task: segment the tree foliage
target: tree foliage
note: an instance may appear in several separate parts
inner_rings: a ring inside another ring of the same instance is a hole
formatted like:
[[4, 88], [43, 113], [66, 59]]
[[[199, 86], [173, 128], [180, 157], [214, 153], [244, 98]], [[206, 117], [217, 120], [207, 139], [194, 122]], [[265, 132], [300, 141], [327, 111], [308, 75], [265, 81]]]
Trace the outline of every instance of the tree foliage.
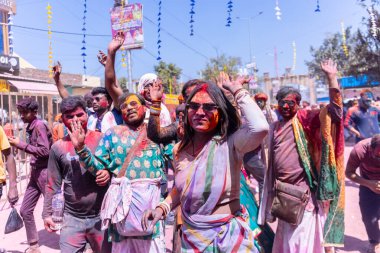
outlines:
[[[180, 88], [178, 85], [178, 80], [182, 72], [182, 69], [176, 66], [175, 64], [171, 63], [168, 64], [163, 61], [160, 61], [158, 65], [154, 66], [155, 71], [158, 76], [160, 77], [163, 82], [163, 86], [165, 94], [166, 93], [172, 93], [177, 94], [180, 92]], [[170, 91], [170, 87], [172, 88]]]
[[227, 57], [227, 56], [223, 54], [215, 58], [211, 58], [204, 69], [201, 71], [203, 79], [208, 80], [215, 82], [216, 82], [218, 76], [221, 71], [225, 71], [228, 75], [232, 76], [236, 76], [238, 73], [239, 67], [241, 64], [241, 59], [238, 57]]
[[127, 85], [128, 81], [126, 77], [120, 77], [119, 79], [118, 77], [118, 82], [119, 86], [123, 89], [126, 89], [127, 87]]
[[[321, 70], [319, 63], [324, 59], [331, 58], [337, 62], [341, 77], [342, 76], [351, 76], [368, 75], [370, 79], [380, 80], [380, 53], [379, 49], [380, 43], [380, 30], [375, 38], [371, 32], [371, 22], [368, 16], [363, 18], [364, 29], [359, 29], [354, 32], [350, 26], [346, 30], [346, 43], [348, 50], [348, 55], [346, 56], [343, 49], [343, 41], [341, 33], [336, 33], [325, 38], [322, 44], [317, 48], [311, 47], [310, 52], [313, 60], [305, 62], [308, 67], [310, 74], [318, 79], [323, 79], [324, 75]], [[374, 10], [377, 27], [380, 27], [379, 13], [375, 10]], [[364, 6], [363, 1], [359, 1], [362, 6]], [[379, 0], [373, 0], [373, 2], [379, 2]]]

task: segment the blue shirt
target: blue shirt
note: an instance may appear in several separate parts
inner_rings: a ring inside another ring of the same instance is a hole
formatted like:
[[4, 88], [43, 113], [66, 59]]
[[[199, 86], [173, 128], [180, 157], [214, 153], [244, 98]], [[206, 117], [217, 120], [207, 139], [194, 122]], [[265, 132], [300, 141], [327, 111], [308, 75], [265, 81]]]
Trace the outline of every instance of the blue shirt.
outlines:
[[375, 107], [371, 107], [366, 110], [358, 106], [356, 106], [349, 109], [345, 121], [345, 127], [354, 127], [360, 134], [362, 138], [356, 137], [356, 143], [363, 139], [370, 138], [374, 135], [380, 133], [379, 121], [380, 119], [380, 114], [379, 110]]

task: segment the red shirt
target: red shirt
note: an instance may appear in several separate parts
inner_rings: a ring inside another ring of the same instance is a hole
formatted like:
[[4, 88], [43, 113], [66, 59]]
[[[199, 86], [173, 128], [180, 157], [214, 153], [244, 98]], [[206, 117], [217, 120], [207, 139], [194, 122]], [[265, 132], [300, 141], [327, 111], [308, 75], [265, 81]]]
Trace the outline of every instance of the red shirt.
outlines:
[[379, 160], [373, 157], [370, 146], [371, 138], [367, 138], [357, 143], [351, 151], [347, 165], [347, 169], [350, 168], [360, 168], [360, 172], [362, 177], [366, 179], [373, 180], [380, 180], [380, 164]]

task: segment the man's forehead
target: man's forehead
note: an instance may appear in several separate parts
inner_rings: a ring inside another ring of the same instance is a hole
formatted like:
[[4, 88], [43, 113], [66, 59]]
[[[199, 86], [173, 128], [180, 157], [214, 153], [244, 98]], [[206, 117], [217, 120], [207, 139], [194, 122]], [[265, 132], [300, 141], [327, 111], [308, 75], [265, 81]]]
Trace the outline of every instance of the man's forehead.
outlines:
[[141, 102], [139, 98], [135, 95], [134, 94], [129, 96], [125, 99], [124, 103], [127, 104], [131, 103], [132, 102], [137, 102], [141, 104]]
[[283, 98], [280, 100], [291, 100], [296, 101], [296, 96], [297, 98], [296, 94], [290, 93], [292, 94], [288, 94]]

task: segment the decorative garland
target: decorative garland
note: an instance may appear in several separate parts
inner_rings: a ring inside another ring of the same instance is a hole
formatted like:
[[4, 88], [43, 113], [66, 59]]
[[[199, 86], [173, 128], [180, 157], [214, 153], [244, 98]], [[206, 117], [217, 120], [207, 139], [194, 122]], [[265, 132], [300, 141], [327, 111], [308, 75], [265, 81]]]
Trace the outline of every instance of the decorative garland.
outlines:
[[370, 13], [370, 18], [371, 26], [370, 30], [373, 37], [377, 37], [378, 31], [377, 25], [376, 22], [376, 17], [374, 12], [374, 8], [372, 5], [372, 7], [368, 9], [369, 15]]
[[193, 36], [194, 34], [194, 27], [193, 23], [194, 23], [193, 15], [195, 15], [194, 7], [195, 5], [195, 0], [189, 0], [191, 1], [190, 6], [191, 6], [190, 15], [190, 36]]
[[47, 16], [48, 30], [47, 34], [48, 34], [49, 47], [48, 52], [48, 63], [49, 77], [52, 78], [53, 76], [53, 61], [52, 42], [52, 7], [49, 2], [46, 8], [47, 10]]
[[160, 61], [161, 59], [160, 53], [161, 45], [161, 13], [162, 2], [163, 1], [159, 0], [158, 5], [158, 17], [157, 32], [158, 36], [157, 41], [157, 61]]
[[315, 11], [316, 12], [321, 12], [320, 7], [319, 0], [317, 0], [317, 5]]
[[296, 67], [296, 55], [297, 57], [296, 50], [296, 43], [294, 40], [292, 44], [293, 50], [293, 63], [292, 70], [294, 74]]
[[275, 15], [277, 19], [277, 20], [281, 20], [281, 15], [282, 15], [279, 5], [278, 0], [276, 0]]
[[14, 12], [10, 11], [8, 13], [8, 37], [9, 51], [9, 55], [13, 56], [13, 33], [12, 29], [13, 21], [13, 13]]
[[82, 52], [81, 56], [83, 57], [83, 68], [84, 76], [86, 76], [86, 69], [87, 71], [86, 62], [86, 55], [87, 57], [86, 50], [86, 23], [87, 5], [87, 0], [84, 0], [84, 4], [83, 21], [83, 26], [82, 31], [83, 33], [82, 48], [81, 47]]
[[346, 42], [346, 32], [343, 20], [341, 23], [342, 37], [342, 45], [345, 56], [348, 57], [348, 50]]
[[227, 4], [227, 14], [228, 12], [227, 22], [226, 26], [229, 27], [231, 26], [232, 20], [231, 16], [233, 5], [233, 4], [232, 0], [230, 0]]

